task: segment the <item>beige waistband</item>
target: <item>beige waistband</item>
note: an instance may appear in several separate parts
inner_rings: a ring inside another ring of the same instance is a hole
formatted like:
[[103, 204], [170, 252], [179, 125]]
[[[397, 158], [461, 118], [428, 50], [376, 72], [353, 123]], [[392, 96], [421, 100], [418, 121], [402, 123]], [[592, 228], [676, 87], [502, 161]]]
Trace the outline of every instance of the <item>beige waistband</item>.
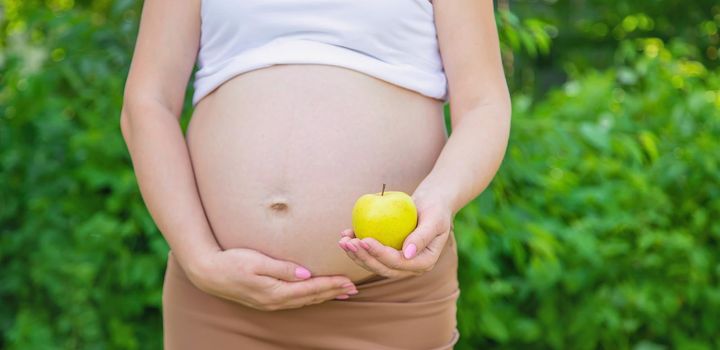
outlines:
[[457, 254], [455, 240], [451, 238], [434, 269], [422, 275], [397, 279], [384, 278], [358, 284], [359, 294], [345, 300], [334, 300], [297, 309], [268, 312], [255, 310], [227, 300], [209, 295], [195, 288], [170, 253], [163, 294], [165, 337], [167, 349], [215, 348], [242, 349], [375, 349], [379, 350], [416, 349], [449, 349], [456, 343], [459, 337], [456, 327], [456, 301], [460, 292], [457, 281]]

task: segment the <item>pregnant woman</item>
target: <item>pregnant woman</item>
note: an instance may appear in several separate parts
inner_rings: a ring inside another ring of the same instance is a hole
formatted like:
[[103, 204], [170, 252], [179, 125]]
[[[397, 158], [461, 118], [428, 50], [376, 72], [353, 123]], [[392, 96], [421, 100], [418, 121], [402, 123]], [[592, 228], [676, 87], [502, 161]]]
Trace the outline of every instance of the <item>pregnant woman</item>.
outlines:
[[[491, 0], [232, 0], [145, 0], [134, 54], [125, 88], [121, 125], [142, 195], [151, 215], [170, 247], [163, 289], [164, 344], [167, 349], [448, 349], [457, 342], [456, 301], [458, 296], [457, 253], [452, 223], [455, 213], [487, 187], [498, 168], [506, 148], [509, 131], [510, 103], [501, 63]], [[384, 183], [388, 190], [410, 193], [418, 209], [418, 225], [398, 251], [370, 239], [358, 240], [350, 228], [353, 203], [362, 194], [380, 192]], [[179, 123], [187, 84], [195, 65], [193, 112], [185, 135]], [[443, 110], [445, 102], [452, 108], [452, 134], [445, 129]]]

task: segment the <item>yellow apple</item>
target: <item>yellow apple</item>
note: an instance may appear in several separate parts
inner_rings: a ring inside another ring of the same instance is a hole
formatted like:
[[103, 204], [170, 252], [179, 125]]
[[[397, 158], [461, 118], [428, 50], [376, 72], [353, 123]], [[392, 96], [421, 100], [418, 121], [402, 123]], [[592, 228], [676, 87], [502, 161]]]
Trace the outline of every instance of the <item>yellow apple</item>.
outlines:
[[383, 185], [383, 192], [365, 194], [358, 198], [352, 210], [352, 226], [356, 237], [362, 239], [368, 237], [374, 238], [384, 245], [400, 250], [405, 239], [417, 226], [417, 209], [410, 195], [400, 191], [385, 191], [385, 185]]

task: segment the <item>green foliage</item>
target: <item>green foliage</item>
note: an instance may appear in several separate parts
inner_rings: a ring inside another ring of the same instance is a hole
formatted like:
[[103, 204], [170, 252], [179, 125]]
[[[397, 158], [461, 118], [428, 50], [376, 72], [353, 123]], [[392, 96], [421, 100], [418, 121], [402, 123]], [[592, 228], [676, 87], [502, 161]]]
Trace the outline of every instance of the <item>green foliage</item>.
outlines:
[[548, 25], [542, 21], [532, 18], [526, 19], [522, 21], [513, 13], [507, 10], [498, 10], [496, 16], [496, 22], [498, 29], [502, 50], [507, 53], [518, 52], [524, 51], [531, 57], [535, 58], [540, 54], [548, 54], [550, 50], [551, 39], [548, 33]]
[[[529, 16], [499, 11], [498, 24], [509, 69], [539, 72], [552, 38], [557, 66], [586, 61], [584, 69], [569, 69], [571, 79], [538, 102], [516, 88], [512, 138], [504, 166], [490, 188], [457, 215], [456, 229], [461, 255], [460, 348], [658, 349], [663, 348], [703, 349], [720, 348], [715, 332], [720, 326], [720, 260], [718, 254], [720, 199], [719, 191], [720, 77], [702, 53], [715, 40], [717, 11], [710, 18], [692, 8], [677, 23], [698, 23], [708, 40], [698, 41], [694, 33], [674, 32], [660, 25], [681, 11], [660, 15], [661, 5], [641, 3], [588, 1], [586, 19], [612, 27], [636, 24], [635, 37], [648, 34], [683, 35], [683, 40], [613, 38], [603, 49], [607, 70], [590, 69], [598, 52], [583, 49], [563, 36], [578, 30], [572, 22], [557, 22], [567, 3], [561, 2]], [[141, 4], [125, 0], [0, 0], [0, 300], [0, 349], [158, 349], [161, 344], [160, 294], [167, 246], [143, 204], [119, 128], [121, 96], [135, 38]], [[649, 17], [662, 32], [642, 31]], [[187, 124], [189, 94], [183, 124]]]
[[461, 252], [461, 276], [462, 290], [459, 315], [464, 348], [499, 345], [503, 348], [624, 349], [666, 348], [681, 349], [719, 349], [720, 305], [720, 207], [720, 74], [707, 70], [702, 64], [673, 54], [685, 51], [681, 45], [668, 50], [658, 38], [623, 42], [614, 68], [576, 77], [535, 105], [522, 96], [515, 96], [512, 137], [505, 162], [490, 189], [459, 213], [456, 224]]
[[159, 348], [161, 339], [160, 294], [166, 245], [148, 214], [139, 195], [129, 158], [119, 128], [119, 114], [124, 80], [134, 37], [136, 10], [126, 1], [88, 9], [67, 10], [38, 7], [31, 3], [5, 2], [7, 19], [3, 24], [2, 73], [0, 93], [0, 203], [0, 314], [0, 349], [48, 349]]
[[693, 47], [692, 53], [686, 51], [685, 55], [701, 62], [711, 69], [717, 68], [720, 63], [720, 4], [717, 0], [695, 0], [691, 2], [678, 0], [642, 1], [614, 0], [528, 0], [524, 1], [511, 1], [511, 9], [518, 17], [541, 22], [552, 39], [554, 50], [548, 55], [542, 55], [538, 58], [524, 54], [516, 55], [513, 70], [507, 72], [514, 86], [522, 87], [527, 93], [533, 93], [537, 96], [567, 79], [566, 73], [574, 74], [585, 70], [611, 67], [616, 49], [620, 41], [648, 37], [656, 37], [666, 42], [679, 38]]

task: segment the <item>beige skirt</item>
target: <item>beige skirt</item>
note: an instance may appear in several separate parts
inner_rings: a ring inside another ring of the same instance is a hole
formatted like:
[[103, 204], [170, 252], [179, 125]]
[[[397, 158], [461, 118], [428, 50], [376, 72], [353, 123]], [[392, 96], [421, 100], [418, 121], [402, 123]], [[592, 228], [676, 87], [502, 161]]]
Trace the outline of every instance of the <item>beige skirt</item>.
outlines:
[[296, 309], [273, 311], [260, 311], [202, 292], [191, 283], [171, 253], [169, 253], [162, 294], [163, 309], [164, 347], [169, 350], [200, 349], [364, 349], [386, 350], [409, 349], [451, 349], [460, 337], [456, 327], [456, 302], [459, 295], [457, 276], [457, 248], [453, 233], [433, 270], [422, 275], [395, 279], [381, 278], [357, 284], [359, 293], [344, 300], [333, 300]]

